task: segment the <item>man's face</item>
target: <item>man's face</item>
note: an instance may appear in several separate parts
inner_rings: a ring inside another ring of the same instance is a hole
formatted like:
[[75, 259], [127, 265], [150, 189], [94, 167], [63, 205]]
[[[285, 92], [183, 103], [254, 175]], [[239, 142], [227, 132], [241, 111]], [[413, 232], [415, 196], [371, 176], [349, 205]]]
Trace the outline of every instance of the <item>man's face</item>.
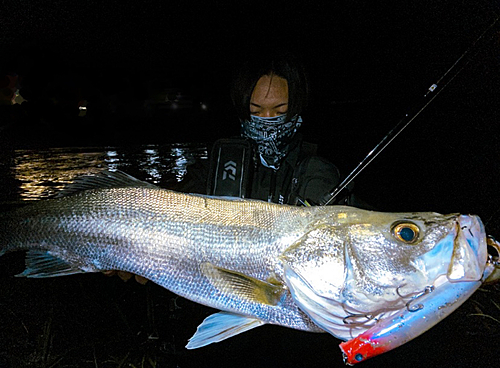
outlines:
[[261, 117], [274, 117], [280, 115], [286, 114], [288, 109], [288, 84], [286, 80], [276, 75], [263, 75], [258, 81], [252, 93], [250, 101], [250, 114]]

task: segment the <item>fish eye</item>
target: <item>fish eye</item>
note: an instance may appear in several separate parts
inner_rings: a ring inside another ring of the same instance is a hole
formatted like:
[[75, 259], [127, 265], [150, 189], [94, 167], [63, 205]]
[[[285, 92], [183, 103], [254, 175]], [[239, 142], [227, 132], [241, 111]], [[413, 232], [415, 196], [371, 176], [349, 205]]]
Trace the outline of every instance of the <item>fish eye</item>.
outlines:
[[419, 238], [420, 228], [416, 224], [409, 222], [398, 222], [393, 225], [392, 229], [392, 233], [395, 238], [403, 242], [408, 244], [412, 244], [416, 243]]

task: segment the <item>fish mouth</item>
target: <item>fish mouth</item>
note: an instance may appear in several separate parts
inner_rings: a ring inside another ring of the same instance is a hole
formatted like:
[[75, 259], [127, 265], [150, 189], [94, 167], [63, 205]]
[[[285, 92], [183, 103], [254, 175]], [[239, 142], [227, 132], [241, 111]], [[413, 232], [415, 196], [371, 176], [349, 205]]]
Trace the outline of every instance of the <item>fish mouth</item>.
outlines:
[[423, 286], [424, 281], [427, 285], [434, 285], [437, 280], [444, 276], [450, 283], [460, 282], [477, 281], [482, 279], [488, 257], [487, 244], [485, 229], [479, 217], [472, 215], [459, 215], [451, 219], [454, 223], [450, 229], [449, 233], [435, 244], [432, 249], [416, 258], [412, 261], [412, 265], [420, 276], [416, 275], [414, 280], [409, 280], [409, 290], [417, 288], [416, 285]]
[[459, 282], [477, 281], [482, 279], [488, 257], [486, 234], [484, 226], [478, 216], [471, 215], [459, 215], [454, 218], [454, 227], [450, 233], [435, 244], [432, 250], [423, 254], [415, 259], [412, 263], [415, 268], [423, 278], [416, 283], [421, 285], [425, 278], [428, 285], [431, 285], [442, 276], [446, 275], [447, 281], [452, 283]]
[[478, 216], [470, 215], [462, 215], [457, 218], [456, 227], [456, 235], [453, 244], [453, 249], [450, 264], [448, 268], [447, 277], [450, 282], [478, 281], [482, 279], [488, 257], [486, 236], [484, 226]]

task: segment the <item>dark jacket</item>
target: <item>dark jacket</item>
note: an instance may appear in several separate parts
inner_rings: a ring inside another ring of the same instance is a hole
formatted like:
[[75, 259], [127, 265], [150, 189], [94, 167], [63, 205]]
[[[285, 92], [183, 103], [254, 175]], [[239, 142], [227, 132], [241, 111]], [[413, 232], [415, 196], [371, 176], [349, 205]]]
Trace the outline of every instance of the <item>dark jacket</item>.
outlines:
[[[319, 204], [325, 195], [331, 191], [339, 182], [340, 176], [337, 167], [326, 160], [315, 155], [316, 151], [316, 146], [303, 141], [301, 135], [298, 134], [291, 144], [291, 149], [277, 170], [266, 167], [261, 163], [257, 155], [253, 154], [249, 164], [250, 173], [245, 198], [259, 199], [276, 203], [299, 204], [305, 200], [312, 204]], [[185, 192], [211, 194], [211, 188], [210, 181], [214, 179], [214, 170], [209, 168], [215, 166], [213, 153], [207, 162], [199, 162], [189, 167], [187, 175], [177, 188], [172, 189]], [[243, 138], [235, 138], [241, 140]]]

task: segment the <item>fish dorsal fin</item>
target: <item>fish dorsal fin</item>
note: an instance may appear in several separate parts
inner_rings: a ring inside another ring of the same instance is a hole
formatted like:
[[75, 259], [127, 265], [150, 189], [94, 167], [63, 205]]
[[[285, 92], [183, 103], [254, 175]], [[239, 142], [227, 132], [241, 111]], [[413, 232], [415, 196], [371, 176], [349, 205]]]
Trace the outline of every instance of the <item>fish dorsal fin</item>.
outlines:
[[271, 279], [267, 282], [249, 276], [242, 273], [218, 267], [209, 262], [205, 262], [200, 265], [201, 271], [209, 280], [213, 286], [225, 293], [250, 301], [270, 305], [277, 305], [281, 299], [285, 290], [284, 286], [275, 279]]
[[227, 312], [221, 312], [210, 315], [198, 326], [196, 333], [190, 338], [188, 343], [186, 346], [187, 349], [193, 349], [205, 346], [209, 344], [219, 342], [226, 339], [264, 324], [264, 322], [254, 317], [245, 316]]
[[62, 197], [74, 194], [82, 191], [94, 189], [104, 189], [130, 187], [137, 187], [158, 188], [154, 185], [137, 179], [121, 171], [113, 171], [105, 170], [95, 174], [82, 176], [75, 178], [73, 182], [65, 186], [56, 196], [56, 198]]
[[18, 277], [41, 278], [48, 277], [63, 276], [86, 272], [82, 270], [73, 267], [64, 261], [52, 255], [48, 252], [43, 250], [31, 250], [27, 252], [25, 263], [27, 268], [21, 273], [15, 276]]

